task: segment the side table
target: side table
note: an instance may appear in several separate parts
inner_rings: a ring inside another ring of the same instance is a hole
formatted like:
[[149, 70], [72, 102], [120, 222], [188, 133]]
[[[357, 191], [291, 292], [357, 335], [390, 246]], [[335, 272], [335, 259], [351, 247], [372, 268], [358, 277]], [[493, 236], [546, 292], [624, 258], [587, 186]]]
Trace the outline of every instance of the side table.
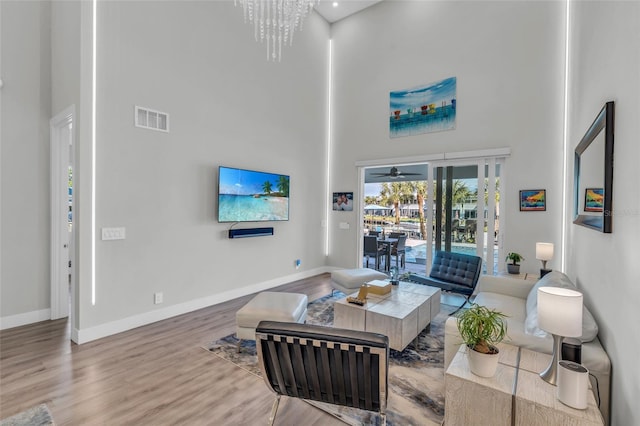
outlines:
[[588, 392], [588, 407], [583, 410], [572, 408], [564, 404], [557, 399], [557, 387], [546, 382], [539, 377], [539, 373], [548, 366], [551, 359], [551, 355], [539, 353], [526, 349], [521, 349], [520, 361], [518, 371], [518, 381], [515, 396], [515, 426], [540, 425], [595, 426], [602, 426], [604, 422], [591, 388]]
[[550, 355], [540, 353], [501, 343], [499, 364], [496, 374], [490, 378], [479, 377], [471, 373], [468, 364], [466, 348], [463, 344], [445, 373], [445, 425], [460, 425], [464, 424], [487, 425], [547, 426], [552, 425], [575, 426], [602, 426], [604, 422], [592, 392], [588, 391], [588, 407], [584, 410], [575, 409], [565, 405], [557, 399], [557, 388], [547, 383], [539, 377], [539, 372], [545, 369], [551, 359]]
[[512, 426], [512, 419], [513, 413], [512, 402], [517, 373], [517, 347], [500, 343], [498, 346], [500, 350], [498, 369], [493, 377], [485, 378], [475, 375], [470, 371], [466, 346], [462, 345], [452, 361], [445, 374], [445, 425], [465, 425]]
[[539, 274], [531, 273], [527, 273], [511, 274], [505, 271], [503, 272], [499, 272], [498, 271], [497, 276], [502, 276], [512, 278], [525, 280], [533, 282], [537, 282], [539, 279]]

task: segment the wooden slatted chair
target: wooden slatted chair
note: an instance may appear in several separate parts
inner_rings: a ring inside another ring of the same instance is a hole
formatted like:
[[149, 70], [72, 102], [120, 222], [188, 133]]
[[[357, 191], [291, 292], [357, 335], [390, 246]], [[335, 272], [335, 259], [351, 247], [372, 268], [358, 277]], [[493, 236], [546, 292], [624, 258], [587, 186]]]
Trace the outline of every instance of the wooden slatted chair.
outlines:
[[256, 330], [256, 345], [259, 363], [265, 383], [276, 395], [268, 424], [273, 425], [281, 396], [306, 399], [361, 409], [378, 413], [381, 418], [381, 424], [386, 425], [389, 345], [388, 337], [380, 334], [304, 324], [267, 321], [261, 321]]

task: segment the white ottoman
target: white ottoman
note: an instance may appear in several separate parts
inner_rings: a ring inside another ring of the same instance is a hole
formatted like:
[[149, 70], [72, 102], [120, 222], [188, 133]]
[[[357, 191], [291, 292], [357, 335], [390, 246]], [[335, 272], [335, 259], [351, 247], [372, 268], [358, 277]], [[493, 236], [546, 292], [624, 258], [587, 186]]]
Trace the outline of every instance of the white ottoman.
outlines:
[[259, 322], [265, 320], [304, 323], [306, 319], [308, 299], [306, 295], [294, 293], [276, 292], [262, 292], [257, 295], [236, 313], [237, 332], [236, 335], [239, 340], [255, 340], [255, 330]]
[[366, 282], [378, 279], [385, 279], [389, 277], [386, 274], [372, 269], [364, 268], [359, 268], [357, 269], [348, 269], [333, 271], [331, 274], [332, 283], [331, 284], [334, 289], [341, 291], [347, 295], [356, 292], [360, 287], [360, 286]]

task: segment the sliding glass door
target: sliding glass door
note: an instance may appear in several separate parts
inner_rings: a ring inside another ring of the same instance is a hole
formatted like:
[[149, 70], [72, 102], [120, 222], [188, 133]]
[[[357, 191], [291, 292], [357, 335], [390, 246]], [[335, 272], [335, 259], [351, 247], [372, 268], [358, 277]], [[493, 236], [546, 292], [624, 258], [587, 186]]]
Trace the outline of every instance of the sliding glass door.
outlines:
[[426, 271], [430, 270], [434, 250], [476, 255], [483, 257], [483, 272], [493, 274], [496, 270], [500, 254], [499, 241], [499, 180], [501, 163], [492, 158], [462, 162], [453, 162], [449, 161], [430, 163], [430, 177], [427, 181], [427, 196], [426, 209], [427, 213], [426, 264]]
[[[500, 206], [500, 180], [504, 178], [504, 160], [508, 152], [502, 152], [498, 155], [478, 156], [475, 151], [462, 159], [443, 159], [455, 155], [461, 156], [465, 153], [442, 155], [442, 159], [425, 159], [421, 162], [366, 165], [361, 169], [361, 183], [363, 190], [361, 216], [363, 235], [373, 233], [387, 235], [394, 233], [403, 233], [407, 235], [405, 254], [405, 266], [401, 272], [429, 275], [435, 250], [479, 255], [483, 258], [483, 272], [493, 274], [497, 271], [498, 259], [504, 258], [501, 247]], [[363, 254], [361, 242], [358, 251]]]

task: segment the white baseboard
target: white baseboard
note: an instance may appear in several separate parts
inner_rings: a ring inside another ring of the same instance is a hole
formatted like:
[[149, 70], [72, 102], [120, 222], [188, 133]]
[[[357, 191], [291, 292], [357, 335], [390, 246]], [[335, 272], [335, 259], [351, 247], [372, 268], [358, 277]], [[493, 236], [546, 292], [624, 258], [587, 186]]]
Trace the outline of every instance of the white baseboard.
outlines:
[[310, 270], [266, 281], [249, 286], [230, 290], [210, 296], [162, 308], [85, 329], [74, 329], [72, 333], [72, 340], [78, 344], [85, 343], [132, 329], [138, 327], [180, 315], [250, 294], [269, 289], [298, 280], [307, 278], [337, 269], [330, 267], [321, 267]]
[[0, 330], [2, 330], [30, 324], [42, 321], [49, 320], [51, 317], [51, 309], [42, 309], [44, 310], [33, 311], [4, 317], [0, 317]]

